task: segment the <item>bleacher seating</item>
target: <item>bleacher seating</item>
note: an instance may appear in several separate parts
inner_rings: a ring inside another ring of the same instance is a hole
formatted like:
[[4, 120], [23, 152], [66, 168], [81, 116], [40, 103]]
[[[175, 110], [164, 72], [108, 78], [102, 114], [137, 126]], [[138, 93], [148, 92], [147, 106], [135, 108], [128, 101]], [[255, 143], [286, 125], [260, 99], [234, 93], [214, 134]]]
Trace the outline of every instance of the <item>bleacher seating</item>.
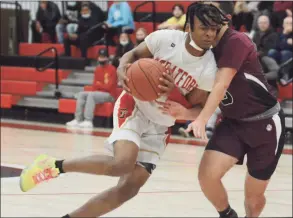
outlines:
[[5, 80], [1, 80], [1, 93], [8, 94], [18, 95], [27, 96], [31, 96], [36, 95], [36, 93], [42, 89], [43, 85], [36, 82], [19, 81]]
[[[56, 48], [59, 55], [62, 55], [60, 54], [64, 53], [64, 48], [62, 44], [41, 43], [40, 43], [20, 43], [19, 46], [19, 55], [22, 56], [33, 56], [37, 55], [42, 52], [46, 49], [52, 47]], [[54, 57], [54, 53], [49, 51], [44, 54], [41, 56], [50, 57]]]
[[278, 84], [279, 95], [278, 98], [282, 100], [284, 100], [293, 99], [293, 83], [291, 83], [285, 86], [282, 86]]
[[[27, 81], [31, 81], [47, 83], [55, 83], [55, 70], [52, 69], [48, 69], [43, 72], [39, 72], [34, 68], [13, 67], [2, 67], [0, 68], [1, 74], [1, 80], [6, 80]], [[70, 71], [59, 70], [58, 74], [59, 76], [59, 81], [61, 81], [67, 77], [69, 75]]]
[[0, 108], [10, 108], [17, 103], [17, 101], [21, 98], [20, 96], [16, 96], [9, 94], [2, 94], [1, 92], [1, 101]]

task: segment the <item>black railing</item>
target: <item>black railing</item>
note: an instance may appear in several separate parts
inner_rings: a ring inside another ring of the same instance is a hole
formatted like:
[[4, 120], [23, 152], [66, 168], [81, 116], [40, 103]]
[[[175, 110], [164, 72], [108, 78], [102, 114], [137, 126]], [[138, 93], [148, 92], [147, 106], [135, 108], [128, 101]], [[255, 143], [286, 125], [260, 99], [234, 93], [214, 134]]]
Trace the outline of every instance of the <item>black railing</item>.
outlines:
[[149, 3], [153, 4], [152, 5], [152, 12], [150, 16], [150, 14], [146, 16], [139, 20], [139, 21], [143, 21], [147, 19], [151, 16], [152, 18], [153, 27], [153, 31], [157, 30], [156, 29], [156, 5], [155, 1], [147, 1], [145, 2], [144, 2], [136, 6], [134, 10], [134, 20], [138, 20], [136, 19], [137, 17], [137, 10], [143, 6]]
[[[57, 49], [55, 47], [52, 47], [48, 48], [43, 51], [36, 56], [35, 64], [37, 71], [42, 72], [46, 70], [47, 69], [51, 68], [53, 65], [55, 68], [55, 91], [54, 95], [56, 98], [60, 98], [62, 94], [61, 93], [59, 90], [59, 57]], [[40, 57], [44, 54], [51, 51], [53, 54], [54, 52], [54, 57], [53, 61], [49, 62], [46, 66], [42, 67], [39, 67], [39, 57]]]
[[19, 47], [19, 43], [24, 40], [24, 35], [23, 28], [21, 24], [22, 18], [22, 8], [21, 3], [20, 5], [18, 1], [0, 1], [0, 7], [1, 9], [2, 7], [1, 5], [4, 4], [15, 5], [15, 15], [16, 19], [15, 20], [16, 32], [17, 30], [16, 35], [17, 46], [16, 49], [18, 55]]

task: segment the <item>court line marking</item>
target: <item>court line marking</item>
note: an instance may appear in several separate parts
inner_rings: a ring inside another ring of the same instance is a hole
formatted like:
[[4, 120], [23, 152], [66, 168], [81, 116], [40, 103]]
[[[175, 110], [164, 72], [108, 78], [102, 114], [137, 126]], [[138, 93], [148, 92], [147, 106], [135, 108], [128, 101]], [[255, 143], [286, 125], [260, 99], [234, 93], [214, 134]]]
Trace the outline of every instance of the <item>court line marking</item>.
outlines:
[[[13, 193], [4, 194], [6, 193], [1, 193], [1, 196], [47, 196], [70, 195], [95, 195], [100, 193], [98, 192], [96, 193], [90, 192], [86, 193], [32, 193], [28, 194], [24, 193], [25, 194], [20, 193], [16, 193], [12, 194]], [[202, 193], [202, 191], [200, 190], [180, 190], [178, 191], [143, 191], [138, 193], [141, 194], [165, 194], [182, 193]], [[266, 192], [286, 192], [291, 191], [293, 190], [266, 190]], [[244, 192], [244, 190], [229, 190], [229, 192]]]
[[[39, 131], [56, 132], [60, 133], [77, 134], [89, 135], [103, 137], [107, 137], [111, 134], [110, 132], [93, 130], [94, 131], [90, 131], [75, 129], [74, 130], [62, 127], [44, 126], [33, 124], [27, 124], [13, 123], [5, 122], [1, 121], [0, 124], [1, 127], [15, 128], [20, 129], [26, 129]], [[171, 135], [170, 142], [170, 143], [175, 144], [182, 144], [196, 146], [205, 146], [205, 143], [199, 140], [193, 139], [185, 139], [173, 138]], [[293, 151], [292, 148], [284, 148], [283, 153], [284, 154], [286, 154], [293, 155]]]

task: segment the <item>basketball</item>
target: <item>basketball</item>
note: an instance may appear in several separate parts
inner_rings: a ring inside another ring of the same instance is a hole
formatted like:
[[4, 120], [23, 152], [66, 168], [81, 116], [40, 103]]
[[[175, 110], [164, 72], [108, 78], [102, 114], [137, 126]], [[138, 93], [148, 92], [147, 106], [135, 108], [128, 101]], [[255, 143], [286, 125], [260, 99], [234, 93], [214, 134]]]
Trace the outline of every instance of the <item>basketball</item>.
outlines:
[[162, 75], [165, 70], [165, 69], [161, 64], [161, 63], [153, 59], [145, 58], [141, 59], [140, 59], [135, 62], [128, 68], [127, 72], [127, 76], [129, 79], [129, 83], [128, 81], [127, 85], [129, 88], [132, 95], [136, 98], [143, 101], [151, 101], [156, 100], [159, 96], [158, 94], [161, 90], [157, 87], [160, 83], [159, 78], [163, 76]]

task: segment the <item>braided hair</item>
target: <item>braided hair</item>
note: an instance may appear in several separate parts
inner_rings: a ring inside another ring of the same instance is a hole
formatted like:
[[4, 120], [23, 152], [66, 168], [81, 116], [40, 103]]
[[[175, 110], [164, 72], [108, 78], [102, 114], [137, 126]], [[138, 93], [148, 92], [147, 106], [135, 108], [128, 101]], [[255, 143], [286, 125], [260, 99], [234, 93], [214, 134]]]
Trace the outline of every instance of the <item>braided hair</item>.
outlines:
[[194, 32], [194, 19], [195, 15], [205, 26], [212, 26], [212, 25], [209, 20], [210, 20], [217, 24], [218, 25], [224, 25], [225, 23], [231, 21], [227, 18], [225, 14], [215, 6], [211, 4], [206, 4], [199, 2], [194, 2], [188, 6], [187, 11], [186, 17], [186, 21], [184, 25], [184, 30], [186, 30], [186, 26], [189, 24], [192, 32], [193, 30]]

